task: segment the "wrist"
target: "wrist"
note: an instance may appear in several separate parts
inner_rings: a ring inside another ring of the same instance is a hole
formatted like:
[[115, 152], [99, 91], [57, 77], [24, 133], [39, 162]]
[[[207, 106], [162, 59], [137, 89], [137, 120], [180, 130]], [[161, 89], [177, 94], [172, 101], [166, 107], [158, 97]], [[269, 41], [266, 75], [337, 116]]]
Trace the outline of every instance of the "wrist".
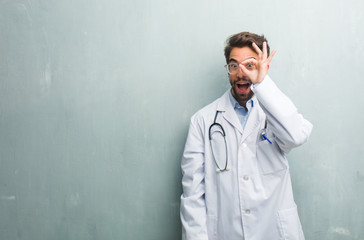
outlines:
[[267, 75], [266, 73], [265, 75], [261, 77], [257, 77], [259, 78], [254, 82], [253, 81], [254, 86], [255, 84], [259, 84], [263, 82], [263, 81]]

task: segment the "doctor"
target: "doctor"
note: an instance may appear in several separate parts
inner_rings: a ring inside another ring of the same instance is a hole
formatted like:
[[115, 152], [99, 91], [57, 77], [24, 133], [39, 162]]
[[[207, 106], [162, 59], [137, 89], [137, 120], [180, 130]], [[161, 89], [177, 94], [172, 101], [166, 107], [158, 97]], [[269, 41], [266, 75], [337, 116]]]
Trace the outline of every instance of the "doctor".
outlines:
[[262, 36], [246, 32], [242, 32], [232, 36], [227, 40], [225, 49], [226, 67], [231, 87], [223, 96], [200, 110], [192, 116], [181, 164], [183, 175], [183, 193], [181, 197], [181, 218], [183, 230], [183, 239], [190, 240], [303, 240], [304, 236], [293, 196], [288, 162], [285, 156], [292, 148], [299, 146], [307, 141], [312, 129], [312, 124], [301, 115], [288, 97], [282, 93], [268, 75], [269, 64], [274, 56], [275, 50], [270, 55], [267, 40]]

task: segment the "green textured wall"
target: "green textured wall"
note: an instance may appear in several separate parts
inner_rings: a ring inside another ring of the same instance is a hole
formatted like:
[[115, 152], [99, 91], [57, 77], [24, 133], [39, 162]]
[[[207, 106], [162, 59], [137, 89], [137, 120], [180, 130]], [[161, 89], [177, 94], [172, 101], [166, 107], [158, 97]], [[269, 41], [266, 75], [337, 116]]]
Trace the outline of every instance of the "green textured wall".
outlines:
[[254, 1], [191, 1], [62, 0], [0, 0], [0, 240], [87, 240], [91, 239], [160, 240], [180, 239], [179, 200], [181, 189], [180, 159], [188, 129], [189, 118], [195, 111], [220, 96], [230, 86], [223, 68], [224, 63], [223, 50], [225, 39], [231, 34], [242, 31], [250, 31], [266, 35], [272, 48], [278, 50], [271, 65], [270, 75], [285, 93], [292, 98], [300, 110], [315, 126], [309, 143], [289, 153], [294, 191], [307, 240], [329, 240], [364, 239], [364, 149], [362, 145], [364, 114], [363, 79], [361, 71], [364, 65], [364, 2], [359, 0], [316, 1], [312, 0]]

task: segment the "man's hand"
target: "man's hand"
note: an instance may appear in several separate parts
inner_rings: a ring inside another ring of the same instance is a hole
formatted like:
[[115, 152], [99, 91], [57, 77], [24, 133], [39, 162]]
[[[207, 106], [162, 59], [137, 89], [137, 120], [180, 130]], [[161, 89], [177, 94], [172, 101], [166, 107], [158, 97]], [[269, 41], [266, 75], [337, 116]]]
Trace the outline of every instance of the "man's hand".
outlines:
[[[267, 74], [269, 68], [269, 64], [273, 57], [276, 52], [274, 49], [268, 58], [267, 48], [267, 44], [265, 41], [263, 44], [263, 52], [254, 42], [252, 45], [258, 55], [258, 59], [250, 58], [240, 63], [239, 65], [244, 73], [248, 76], [252, 83], [255, 84], [261, 83]], [[246, 67], [248, 66], [253, 66], [251, 67]]]

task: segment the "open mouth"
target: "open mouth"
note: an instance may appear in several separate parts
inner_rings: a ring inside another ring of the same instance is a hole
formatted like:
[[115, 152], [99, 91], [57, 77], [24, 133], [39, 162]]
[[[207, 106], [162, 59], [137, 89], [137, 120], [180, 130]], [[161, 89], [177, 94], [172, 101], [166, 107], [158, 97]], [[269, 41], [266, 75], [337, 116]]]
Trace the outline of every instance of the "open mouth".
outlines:
[[250, 88], [251, 84], [249, 83], [237, 83], [236, 85], [238, 90], [239, 90], [240, 93], [246, 93]]

